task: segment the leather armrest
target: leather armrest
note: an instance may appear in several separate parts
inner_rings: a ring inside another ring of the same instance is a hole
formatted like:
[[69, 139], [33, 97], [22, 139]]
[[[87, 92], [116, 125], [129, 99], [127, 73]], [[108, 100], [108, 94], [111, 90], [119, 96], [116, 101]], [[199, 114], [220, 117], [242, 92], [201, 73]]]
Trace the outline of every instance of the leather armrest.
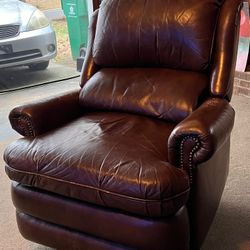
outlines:
[[82, 113], [79, 104], [79, 90], [71, 92], [65, 93], [62, 95], [55, 96], [37, 101], [20, 106], [17, 107], [12, 110], [9, 115], [9, 118], [12, 128], [22, 135], [29, 137], [35, 137], [41, 134], [60, 126], [77, 117]]
[[193, 166], [206, 161], [210, 159], [215, 152], [216, 152], [229, 136], [232, 129], [233, 128], [235, 112], [231, 106], [226, 100], [218, 98], [209, 98], [196, 110], [189, 116], [177, 125], [170, 135], [168, 143], [169, 161], [173, 165], [185, 168], [189, 168]]

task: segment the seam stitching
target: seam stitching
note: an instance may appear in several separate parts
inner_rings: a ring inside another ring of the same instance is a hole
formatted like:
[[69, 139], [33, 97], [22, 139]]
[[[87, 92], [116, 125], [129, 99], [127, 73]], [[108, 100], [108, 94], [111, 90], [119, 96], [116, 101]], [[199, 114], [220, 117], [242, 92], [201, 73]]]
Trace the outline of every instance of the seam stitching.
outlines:
[[[188, 171], [190, 183], [191, 185], [193, 182], [193, 171], [194, 167], [193, 160], [194, 155], [198, 150], [200, 146], [200, 142], [199, 142], [198, 138], [197, 138], [193, 136], [187, 136], [181, 141], [180, 150], [180, 164], [181, 168], [183, 168], [188, 167]], [[192, 149], [189, 154], [188, 161], [188, 166], [184, 166], [184, 145], [187, 140], [193, 140], [191, 141], [195, 142], [195, 146]]]

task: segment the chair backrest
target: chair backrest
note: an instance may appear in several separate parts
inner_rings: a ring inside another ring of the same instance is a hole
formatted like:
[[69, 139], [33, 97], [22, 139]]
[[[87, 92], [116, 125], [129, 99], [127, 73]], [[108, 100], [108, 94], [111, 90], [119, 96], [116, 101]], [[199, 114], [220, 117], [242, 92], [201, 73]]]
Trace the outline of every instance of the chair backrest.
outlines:
[[83, 88], [80, 98], [81, 104], [92, 108], [114, 110], [119, 110], [145, 114], [176, 122], [183, 119], [198, 106], [204, 96], [216, 96], [230, 100], [232, 93], [233, 80], [238, 40], [239, 15], [241, 0], [122, 0], [103, 0], [98, 11], [94, 13], [89, 34], [89, 41], [86, 58], [82, 71], [81, 84]]
[[103, 67], [164, 67], [178, 69], [200, 71], [206, 69], [210, 63], [211, 53], [216, 24], [219, 13], [221, 1], [215, 0], [195, 0], [197, 1], [171, 0], [128, 0], [114, 1], [104, 1], [100, 9], [97, 23], [96, 36], [93, 48], [93, 56], [95, 63]]

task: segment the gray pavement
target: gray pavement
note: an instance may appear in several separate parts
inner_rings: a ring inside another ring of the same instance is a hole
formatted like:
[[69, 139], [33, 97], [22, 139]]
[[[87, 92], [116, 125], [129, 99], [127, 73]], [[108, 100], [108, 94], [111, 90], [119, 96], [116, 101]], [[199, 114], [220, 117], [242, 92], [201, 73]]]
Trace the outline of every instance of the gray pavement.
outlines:
[[71, 78], [79, 76], [80, 74], [76, 69], [76, 67], [71, 67], [63, 65], [56, 63], [50, 62], [49, 67], [45, 70], [36, 71], [30, 69], [26, 66], [23, 66], [11, 68], [6, 68], [0, 69], [0, 93], [12, 90], [25, 88], [30, 86], [34, 86], [44, 84]]
[[65, 18], [65, 16], [62, 9], [60, 8], [56, 8], [58, 9], [52, 9], [43, 11], [43, 12], [48, 19], [51, 20], [60, 20]]

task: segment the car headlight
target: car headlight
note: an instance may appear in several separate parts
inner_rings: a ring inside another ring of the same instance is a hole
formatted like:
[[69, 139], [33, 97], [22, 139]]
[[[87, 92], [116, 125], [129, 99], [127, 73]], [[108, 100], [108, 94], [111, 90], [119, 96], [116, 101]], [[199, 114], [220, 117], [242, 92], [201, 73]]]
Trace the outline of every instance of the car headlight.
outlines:
[[49, 21], [47, 17], [39, 10], [36, 10], [32, 15], [28, 23], [27, 28], [27, 29], [25, 30], [30, 31], [43, 28], [49, 25]]

